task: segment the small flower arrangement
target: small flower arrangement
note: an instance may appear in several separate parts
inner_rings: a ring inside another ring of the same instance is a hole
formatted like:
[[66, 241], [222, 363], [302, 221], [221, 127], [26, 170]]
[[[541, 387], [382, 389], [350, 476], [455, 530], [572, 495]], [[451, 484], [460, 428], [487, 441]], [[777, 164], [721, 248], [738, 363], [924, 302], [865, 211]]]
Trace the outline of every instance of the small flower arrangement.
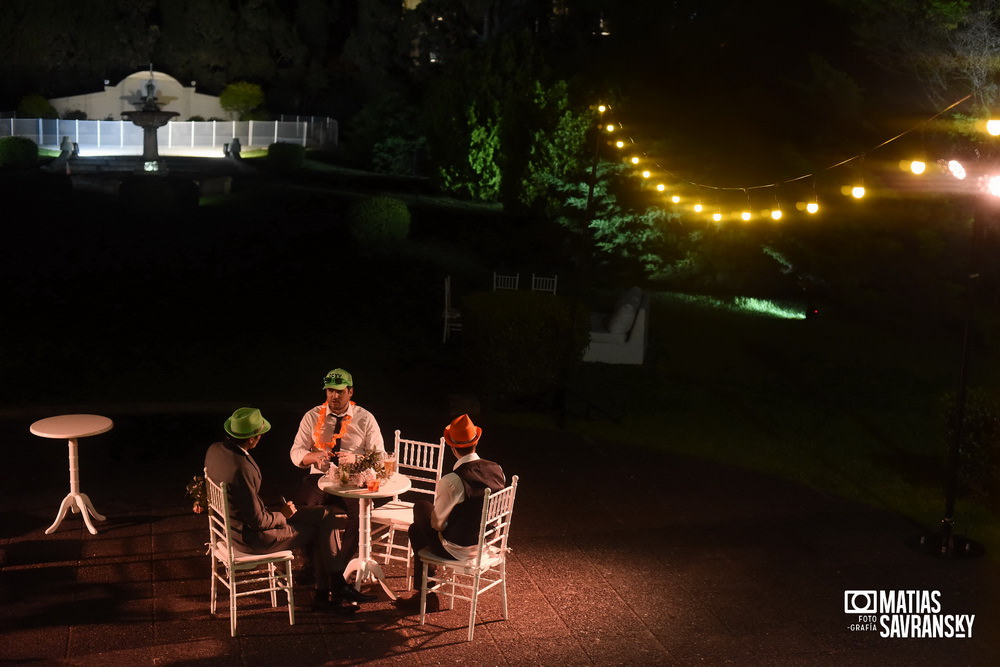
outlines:
[[203, 513], [208, 507], [207, 495], [205, 481], [205, 477], [196, 475], [186, 484], [186, 495], [193, 500], [192, 511], [197, 514]]
[[350, 463], [345, 463], [335, 470], [342, 485], [349, 486], [366, 487], [369, 481], [376, 479], [383, 479], [387, 477], [382, 460], [382, 452], [372, 451], [355, 457], [354, 461]]

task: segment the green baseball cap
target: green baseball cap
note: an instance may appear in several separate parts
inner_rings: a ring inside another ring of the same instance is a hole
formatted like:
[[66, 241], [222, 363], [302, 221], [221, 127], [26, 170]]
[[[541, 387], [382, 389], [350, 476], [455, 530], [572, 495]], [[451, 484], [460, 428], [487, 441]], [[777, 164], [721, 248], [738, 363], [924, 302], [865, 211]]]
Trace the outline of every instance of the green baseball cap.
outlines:
[[353, 387], [353, 378], [349, 372], [340, 368], [332, 370], [325, 376], [323, 388], [339, 389]]

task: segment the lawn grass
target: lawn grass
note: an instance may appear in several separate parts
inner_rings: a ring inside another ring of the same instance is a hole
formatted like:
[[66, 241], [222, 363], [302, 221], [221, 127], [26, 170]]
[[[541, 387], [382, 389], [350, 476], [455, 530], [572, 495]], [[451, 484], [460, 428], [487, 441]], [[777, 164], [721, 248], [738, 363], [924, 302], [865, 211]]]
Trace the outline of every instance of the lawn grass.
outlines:
[[[650, 351], [644, 367], [611, 367], [601, 364], [585, 364], [576, 378], [575, 393], [606, 402], [622, 420], [576, 418], [569, 426], [596, 441], [624, 442], [744, 467], [906, 516], [935, 532], [944, 513], [947, 449], [942, 398], [956, 388], [961, 348], [959, 334], [930, 322], [873, 322], [830, 318], [791, 321], [720, 309], [666, 292], [653, 296]], [[975, 538], [995, 555], [1000, 547], [1000, 526], [996, 515], [971, 498], [960, 497], [956, 509], [956, 532]], [[539, 421], [526, 414], [507, 414], [507, 419]]]

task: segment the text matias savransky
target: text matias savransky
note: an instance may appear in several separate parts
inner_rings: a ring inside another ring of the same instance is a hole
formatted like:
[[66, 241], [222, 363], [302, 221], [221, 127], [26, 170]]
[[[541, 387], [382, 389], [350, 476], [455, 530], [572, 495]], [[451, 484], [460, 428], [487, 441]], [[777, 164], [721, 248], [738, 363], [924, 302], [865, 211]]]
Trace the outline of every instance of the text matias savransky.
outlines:
[[845, 590], [844, 595], [844, 612], [858, 615], [858, 622], [847, 625], [850, 631], [878, 631], [883, 638], [969, 638], [973, 637], [974, 614], [942, 614], [940, 590]]

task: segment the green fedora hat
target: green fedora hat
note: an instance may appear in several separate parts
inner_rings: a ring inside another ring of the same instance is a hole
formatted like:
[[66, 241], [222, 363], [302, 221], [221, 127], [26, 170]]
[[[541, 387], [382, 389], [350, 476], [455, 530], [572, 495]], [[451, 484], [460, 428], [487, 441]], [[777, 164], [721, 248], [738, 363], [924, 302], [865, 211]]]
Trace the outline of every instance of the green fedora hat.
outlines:
[[224, 425], [225, 431], [231, 436], [238, 439], [248, 439], [268, 432], [271, 427], [270, 423], [263, 417], [259, 409], [255, 408], [244, 407], [236, 410]]

